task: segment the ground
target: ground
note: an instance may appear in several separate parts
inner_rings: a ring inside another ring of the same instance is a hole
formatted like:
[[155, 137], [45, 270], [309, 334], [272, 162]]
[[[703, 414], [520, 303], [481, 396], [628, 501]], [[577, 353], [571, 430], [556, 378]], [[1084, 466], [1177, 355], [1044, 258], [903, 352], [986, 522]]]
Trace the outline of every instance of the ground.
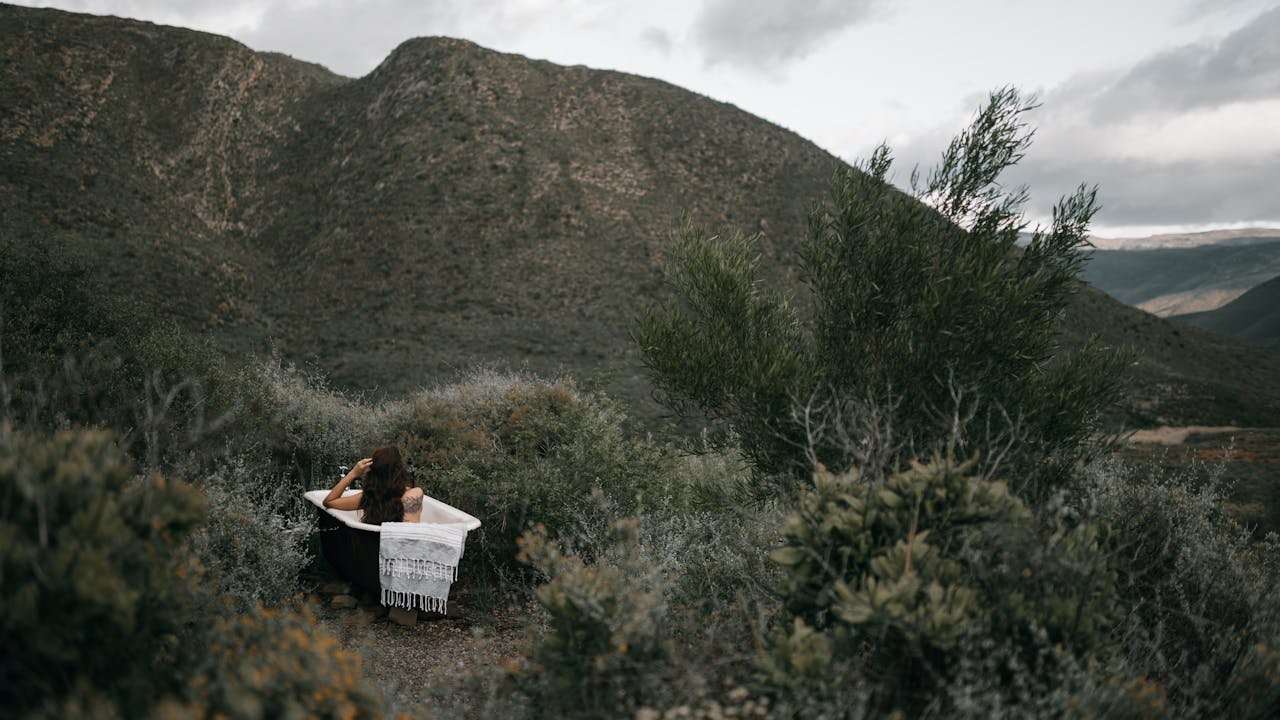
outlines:
[[[502, 671], [517, 665], [542, 614], [531, 598], [511, 596], [496, 602], [492, 594], [471, 594], [461, 582], [451, 595], [449, 616], [419, 612], [412, 627], [396, 623], [372, 594], [361, 595], [351, 585], [324, 571], [306, 574], [303, 584], [315, 592], [321, 622], [348, 648], [361, 653], [364, 673], [372, 686], [382, 688], [389, 710], [436, 718], [498, 716], [501, 711], [484, 704], [499, 697], [502, 689], [498, 684]], [[1205, 481], [1216, 475], [1225, 486], [1231, 512], [1259, 535], [1280, 531], [1280, 428], [1170, 427], [1136, 433], [1118, 454], [1129, 461], [1154, 464], [1165, 472], [1182, 472]]]
[[306, 574], [304, 584], [314, 589], [319, 619], [346, 647], [361, 653], [364, 674], [371, 686], [383, 689], [388, 710], [436, 718], [491, 716], [475, 704], [495, 695], [500, 671], [517, 664], [539, 618], [536, 606], [512, 597], [494, 607], [479, 608], [477, 603], [472, 603], [464, 586], [451, 594], [449, 616], [420, 611], [411, 627], [396, 622], [373, 594], [361, 594], [349, 584], [323, 571]]
[[1229, 509], [1236, 518], [1260, 536], [1270, 532], [1280, 533], [1280, 428], [1233, 428], [1219, 427], [1167, 428], [1136, 432], [1129, 445], [1120, 451], [1121, 456], [1134, 461], [1153, 463], [1167, 472], [1183, 472], [1205, 481], [1221, 470], [1217, 481], [1223, 483]]

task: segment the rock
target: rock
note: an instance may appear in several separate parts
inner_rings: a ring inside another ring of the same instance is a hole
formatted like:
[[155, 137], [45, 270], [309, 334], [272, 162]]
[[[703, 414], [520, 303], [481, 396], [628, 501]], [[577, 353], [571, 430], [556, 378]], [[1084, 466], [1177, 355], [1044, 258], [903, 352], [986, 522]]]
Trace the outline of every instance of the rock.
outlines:
[[330, 602], [331, 607], [338, 609], [353, 609], [357, 607], [358, 603], [357, 599], [351, 595], [341, 594], [333, 597]]
[[351, 589], [349, 583], [338, 580], [331, 580], [320, 586], [320, 592], [324, 594], [333, 594], [342, 595], [349, 594]]
[[346, 625], [360, 626], [367, 625], [375, 621], [379, 617], [378, 613], [365, 609], [361, 609], [344, 617], [341, 622]]
[[388, 616], [391, 620], [404, 627], [415, 627], [417, 622], [418, 612], [413, 609], [405, 609], [392, 607], [388, 611]]

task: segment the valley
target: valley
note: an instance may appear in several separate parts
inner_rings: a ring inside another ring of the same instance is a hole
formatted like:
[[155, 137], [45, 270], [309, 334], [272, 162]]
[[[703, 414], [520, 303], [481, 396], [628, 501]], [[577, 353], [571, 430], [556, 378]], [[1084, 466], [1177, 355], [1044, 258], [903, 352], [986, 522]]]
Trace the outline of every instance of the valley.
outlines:
[[[132, 21], [2, 7], [0, 98], [11, 109], [0, 128], [0, 202], [6, 207], [0, 235], [13, 249], [37, 242], [85, 266], [102, 293], [129, 296], [235, 354], [276, 355], [318, 371], [347, 391], [384, 398], [445, 380], [475, 366], [506, 366], [594, 379], [628, 404], [643, 423], [662, 418], [628, 336], [637, 308], [671, 297], [660, 268], [665, 242], [682, 219], [731, 232], [757, 233], [771, 285], [799, 294], [796, 268], [784, 261], [803, 239], [806, 207], [823, 196], [838, 160], [795, 134], [712, 100], [655, 80], [525, 59], [442, 37], [407, 41], [366, 78], [350, 79], [281, 55], [257, 53], [226, 38]], [[1137, 397], [1119, 412], [1131, 423], [1280, 423], [1280, 359], [1242, 344], [1135, 313], [1088, 289], [1063, 327], [1073, 344], [1093, 333], [1135, 349]]]
[[[946, 193], [921, 201], [796, 134], [726, 103], [648, 77], [529, 59], [445, 36], [408, 39], [359, 79], [208, 33], [132, 20], [0, 4], [0, 526], [6, 656], [0, 654], [0, 701], [38, 717], [783, 717], [894, 716], [1265, 717], [1280, 696], [1280, 231], [1262, 228], [1103, 242], [1080, 264], [1093, 199], [1084, 189], [1056, 235], [1018, 249], [1019, 216], [994, 177], [1021, 158], [1018, 91], [993, 91]], [[367, 536], [367, 588], [324, 560], [316, 509], [300, 495], [329, 488], [367, 453], [398, 459], [383, 480], [390, 523], [422, 492], [481, 521], [428, 544], [426, 557], [386, 558]], [[448, 603], [386, 609], [401, 590], [377, 583], [400, 562]]]

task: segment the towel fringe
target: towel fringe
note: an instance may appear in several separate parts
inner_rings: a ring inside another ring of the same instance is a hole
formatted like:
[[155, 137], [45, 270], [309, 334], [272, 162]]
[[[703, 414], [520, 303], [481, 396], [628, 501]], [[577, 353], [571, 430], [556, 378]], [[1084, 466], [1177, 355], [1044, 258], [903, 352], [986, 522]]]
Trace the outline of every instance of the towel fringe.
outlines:
[[382, 589], [382, 605], [406, 609], [418, 609], [429, 612], [436, 612], [442, 614], [447, 614], [447, 599], [415, 593]]

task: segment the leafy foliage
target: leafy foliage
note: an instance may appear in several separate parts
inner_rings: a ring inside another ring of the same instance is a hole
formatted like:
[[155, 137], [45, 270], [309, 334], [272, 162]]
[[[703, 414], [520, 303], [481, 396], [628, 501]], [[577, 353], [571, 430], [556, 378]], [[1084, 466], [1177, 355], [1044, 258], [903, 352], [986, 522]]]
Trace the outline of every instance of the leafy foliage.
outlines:
[[242, 455], [216, 464], [198, 475], [196, 484], [210, 505], [209, 519], [190, 537], [190, 544], [205, 570], [205, 580], [216, 594], [245, 612], [260, 606], [277, 607], [290, 601], [299, 591], [299, 575], [313, 562], [307, 546], [315, 521], [315, 507], [300, 497], [298, 485], [266, 463], [252, 463]]
[[540, 523], [556, 536], [568, 536], [577, 531], [601, 532], [609, 526], [610, 518], [592, 511], [596, 506], [588, 501], [594, 491], [602, 491], [624, 512], [635, 508], [639, 498], [654, 496], [672, 461], [670, 454], [651, 442], [628, 435], [621, 410], [604, 397], [579, 391], [571, 378], [549, 381], [517, 375], [480, 372], [449, 386], [419, 394], [397, 424], [401, 445], [419, 466], [419, 484], [430, 494], [476, 515], [484, 524], [471, 543], [499, 568], [515, 567], [516, 539], [528, 528]]
[[[651, 312], [636, 333], [649, 361], [667, 369], [667, 401], [684, 413], [702, 412], [733, 426], [726, 438], [762, 472], [789, 471], [795, 479], [822, 462], [813, 488], [747, 500], [735, 454], [682, 458], [671, 447], [627, 433], [623, 409], [561, 377], [474, 373], [455, 384], [376, 404], [275, 364], [227, 363], [208, 347], [105, 302], [83, 281], [91, 276], [8, 240], [0, 250], [4, 356], [0, 445], [0, 698], [10, 710], [59, 717], [155, 714], [218, 717], [378, 717], [378, 701], [360, 678], [357, 658], [315, 627], [314, 617], [290, 610], [302, 539], [297, 492], [373, 446], [398, 439], [418, 465], [427, 491], [474, 513], [485, 521], [464, 568], [470, 580], [504, 577], [519, 547], [547, 583], [535, 592], [546, 615], [501, 715], [631, 715], [641, 717], [872, 715], [893, 711], [947, 717], [1269, 717], [1276, 714], [1277, 604], [1274, 542], [1255, 544], [1221, 514], [1218, 499], [1191, 489], [1127, 476], [1075, 494], [1057, 492], [1068, 468], [1089, 455], [1099, 409], [1115, 393], [1117, 359], [1093, 347], [1063, 358], [1053, 330], [1073, 289], [1093, 192], [1083, 188], [1058, 206], [1053, 226], [1017, 247], [1023, 193], [999, 186], [999, 170], [1020, 159], [1029, 135], [1019, 124], [1025, 103], [1003, 91], [944, 155], [937, 171], [912, 184], [924, 206], [888, 187], [888, 151], [877, 152], [861, 172], [838, 172], [795, 263], [809, 294], [768, 293], [759, 283], [777, 246], [687, 227], [673, 245], [673, 279], [685, 305]], [[421, 382], [403, 369], [446, 365], [452, 347], [418, 334], [396, 350], [333, 340], [367, 335], [366, 302], [401, 340], [415, 249], [362, 253], [342, 222], [330, 228], [372, 283], [345, 299], [337, 323], [315, 323], [292, 352], [333, 349], [348, 378]], [[572, 268], [540, 264], [539, 284], [485, 260], [495, 286], [471, 283], [454, 307], [439, 309], [467, 327], [466, 337], [521, 352], [617, 337], [618, 331], [539, 314], [588, 275]], [[217, 267], [217, 278], [304, 300], [313, 276], [278, 287], [270, 261], [245, 274], [233, 260]], [[781, 207], [813, 174], [781, 171], [783, 201], [737, 212], [780, 229], [799, 214]], [[493, 326], [475, 324], [466, 292], [499, 293], [498, 312], [521, 320]], [[481, 60], [480, 52], [417, 44], [399, 56]], [[341, 97], [361, 114], [390, 71]], [[455, 167], [442, 175], [468, 195], [491, 182]], [[942, 447], [939, 458], [981, 450], [977, 462], [909, 462]], [[568, 209], [538, 208], [528, 217], [571, 227]], [[249, 322], [230, 303], [196, 322]], [[479, 254], [432, 268], [460, 281]], [[646, 260], [624, 268], [634, 287], [650, 287]], [[207, 310], [214, 292], [180, 299], [187, 313]], [[133, 233], [111, 243], [133, 254], [150, 239]], [[330, 129], [343, 127], [342, 114], [309, 113]], [[648, 193], [644, 202], [666, 214], [671, 198]], [[297, 209], [279, 228], [315, 218]], [[116, 433], [47, 430], [93, 425]], [[795, 504], [784, 525], [779, 501]]]
[[798, 266], [812, 297], [811, 307], [798, 308], [778, 294], [762, 291], [753, 241], [737, 236], [724, 239], [687, 226], [672, 245], [670, 273], [682, 303], [648, 310], [634, 334], [665, 402], [680, 413], [698, 411], [731, 425], [742, 437], [744, 450], [764, 473], [804, 471], [808, 455], [836, 469], [846, 466], [847, 446], [815, 431], [806, 407], [822, 412], [851, 399], [896, 409], [891, 421], [903, 440], [905, 456], [926, 451], [948, 435], [956, 393], [972, 399], [967, 411], [977, 427], [1016, 427], [1018, 476], [1027, 480], [1019, 490], [1042, 498], [1064, 469], [1086, 453], [1103, 408], [1117, 397], [1120, 358], [1092, 344], [1056, 363], [1057, 324], [1076, 289], [1087, 225], [1095, 210], [1094, 191], [1083, 187], [1057, 205], [1051, 229], [1037, 229], [1025, 249], [1015, 247], [1026, 225], [1020, 213], [1025, 191], [1008, 191], [998, 183], [999, 173], [1020, 159], [1031, 138], [1020, 118], [1029, 107], [1012, 89], [995, 92], [969, 128], [952, 141], [935, 170], [915, 190], [918, 201], [904, 196], [885, 181], [892, 159], [883, 146], [862, 168], [837, 172], [828, 204], [813, 207]]
[[3, 334], [4, 363], [9, 373], [21, 374], [34, 367], [61, 362], [66, 353], [80, 349], [86, 338], [112, 336], [126, 320], [106, 310], [86, 283], [87, 272], [81, 268], [56, 262], [45, 244], [37, 242], [19, 251], [14, 242], [6, 240], [0, 243], [0, 330]]
[[1119, 622], [1107, 559], [1100, 554], [1097, 529], [1061, 516], [1044, 528], [1004, 484], [972, 476], [973, 460], [958, 465], [938, 460], [894, 475], [879, 483], [868, 483], [852, 472], [836, 475], [820, 470], [784, 525], [784, 544], [771, 555], [788, 570], [782, 588], [791, 629], [778, 635], [766, 666], [774, 683], [795, 692], [812, 693], [841, 682], [842, 673], [869, 684], [869, 703], [883, 711], [920, 712], [949, 682], [966, 645], [983, 636], [1009, 644], [1023, 663], [1033, 667], [1044, 661], [1044, 649], [1059, 646], [1082, 657], [1099, 657], [1108, 652], [1112, 628]]
[[98, 686], [126, 705], [141, 703], [152, 695], [175, 690], [176, 677], [152, 677], [147, 668], [174, 662], [176, 636], [182, 632], [194, 602], [199, 570], [189, 555], [172, 551], [204, 516], [204, 502], [190, 487], [156, 476], [138, 480], [105, 433], [60, 432], [48, 438], [0, 430], [0, 563], [0, 589], [6, 601], [0, 606], [0, 625], [5, 651], [0, 660], [0, 699], [9, 709], [26, 710], [70, 690], [80, 680]]
[[1189, 715], [1222, 715], [1263, 716], [1275, 713], [1275, 699], [1264, 678], [1274, 670], [1274, 649], [1280, 642], [1280, 601], [1274, 590], [1280, 583], [1280, 537], [1255, 538], [1224, 510], [1224, 489], [1216, 478], [1223, 468], [1209, 468], [1208, 479], [1197, 478], [1196, 467], [1178, 472], [1113, 462], [1093, 467], [1085, 501], [1093, 506], [1092, 511], [1113, 529], [1108, 545], [1125, 563], [1118, 566], [1117, 593], [1130, 612], [1124, 634], [1126, 662], [1144, 675], [1165, 684], [1170, 700]]
[[342, 648], [335, 636], [315, 628], [316, 619], [309, 614], [271, 610], [257, 610], [250, 613], [217, 620], [209, 632], [202, 658], [185, 684], [183, 701], [162, 709], [173, 711], [179, 708], [186, 714], [199, 717], [264, 718], [305, 717], [364, 720], [383, 717], [377, 695], [362, 682], [359, 656]]
[[534, 648], [526, 687], [546, 716], [595, 717], [632, 710], [637, 699], [655, 693], [653, 667], [662, 665], [669, 652], [663, 627], [665, 579], [643, 553], [636, 522], [624, 519], [613, 525], [611, 562], [587, 564], [578, 555], [566, 553], [539, 528], [521, 537], [521, 558], [548, 576], [550, 581], [537, 589], [537, 596], [548, 612], [548, 630]]
[[358, 683], [359, 657], [336, 647], [336, 639], [315, 627], [313, 618], [286, 610], [237, 612], [241, 609], [210, 594], [201, 566], [186, 541], [205, 518], [206, 503], [194, 488], [154, 474], [138, 478], [107, 432], [63, 431], [50, 435], [13, 430], [0, 428], [0, 591], [6, 599], [0, 606], [0, 700], [10, 712], [59, 717], [142, 716], [146, 715], [255, 718], [291, 716], [379, 717], [378, 699]]
[[28, 428], [109, 427], [116, 431], [117, 439], [148, 470], [157, 471], [194, 451], [215, 456], [227, 437], [253, 438], [257, 423], [272, 413], [261, 404], [266, 395], [264, 377], [245, 364], [228, 362], [222, 353], [127, 301], [105, 295], [87, 281], [87, 271], [73, 263], [55, 261], [46, 244], [36, 241], [20, 248], [16, 242], [0, 241], [0, 420]]

